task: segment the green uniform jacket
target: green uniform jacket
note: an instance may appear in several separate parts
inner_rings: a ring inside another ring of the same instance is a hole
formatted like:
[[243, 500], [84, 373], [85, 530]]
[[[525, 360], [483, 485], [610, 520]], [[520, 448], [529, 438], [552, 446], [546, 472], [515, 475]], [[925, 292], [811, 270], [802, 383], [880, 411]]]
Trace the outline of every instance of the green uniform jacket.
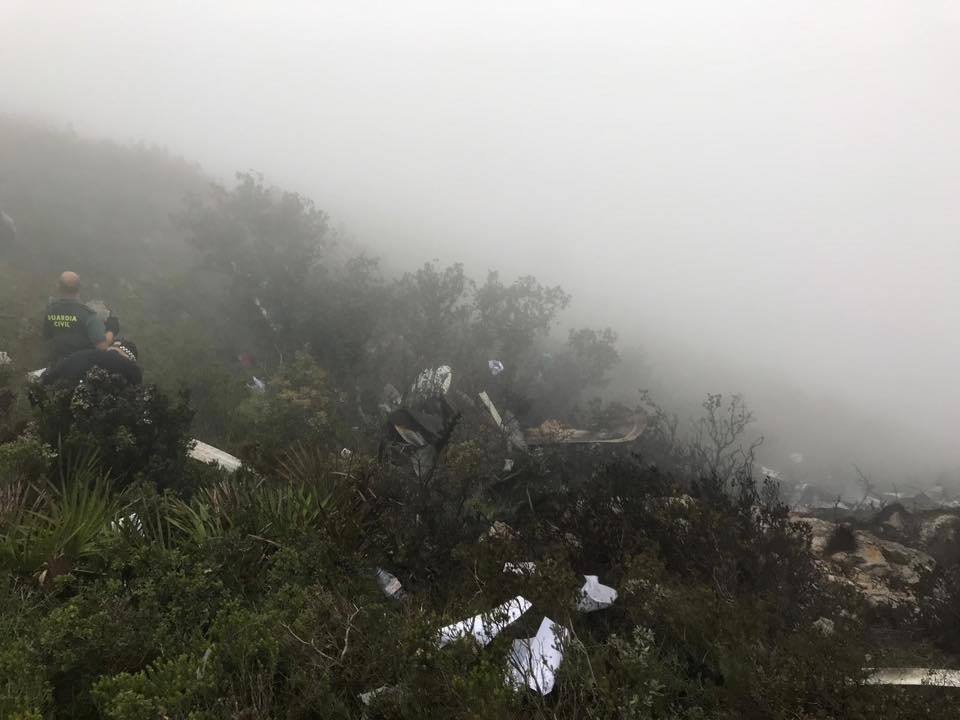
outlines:
[[53, 363], [74, 352], [93, 348], [105, 340], [105, 330], [104, 325], [95, 312], [77, 299], [55, 299], [48, 305], [44, 321], [43, 335], [46, 342], [47, 359], [48, 363]]

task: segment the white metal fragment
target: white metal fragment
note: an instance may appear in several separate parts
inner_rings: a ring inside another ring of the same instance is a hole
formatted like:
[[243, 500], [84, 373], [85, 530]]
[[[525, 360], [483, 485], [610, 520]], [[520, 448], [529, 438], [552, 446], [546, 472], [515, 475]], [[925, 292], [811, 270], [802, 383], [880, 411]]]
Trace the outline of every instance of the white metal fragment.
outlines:
[[441, 628], [437, 642], [438, 647], [443, 647], [463, 637], [472, 636], [481, 647], [486, 646], [504, 629], [519, 619], [533, 605], [521, 596], [517, 596], [489, 611]]
[[564, 654], [564, 647], [569, 639], [569, 632], [564, 628], [545, 616], [535, 637], [514, 641], [508, 657], [507, 682], [516, 689], [526, 687], [543, 695], [549, 694], [555, 685], [556, 673], [562, 662]]
[[498, 427], [503, 427], [503, 420], [486, 391], [479, 393], [479, 398], [490, 413], [494, 421]]
[[429, 368], [422, 371], [412, 386], [411, 391], [414, 395], [426, 396], [445, 395], [449, 391], [452, 381], [452, 368], [447, 365], [443, 365], [436, 368]]
[[229, 472], [234, 472], [242, 466], [241, 460], [221, 450], [198, 440], [193, 440], [191, 448], [188, 453], [189, 457], [204, 463], [214, 462], [223, 469]]
[[913, 667], [905, 667], [901, 668], [894, 668], [872, 669], [870, 674], [866, 680], [866, 684], [877, 685], [885, 685], [918, 686], [922, 685], [942, 687], [960, 687], [960, 670]]
[[598, 576], [585, 575], [585, 584], [581, 589], [577, 605], [577, 609], [582, 612], [592, 612], [608, 608], [614, 603], [618, 595], [614, 588], [598, 583]]

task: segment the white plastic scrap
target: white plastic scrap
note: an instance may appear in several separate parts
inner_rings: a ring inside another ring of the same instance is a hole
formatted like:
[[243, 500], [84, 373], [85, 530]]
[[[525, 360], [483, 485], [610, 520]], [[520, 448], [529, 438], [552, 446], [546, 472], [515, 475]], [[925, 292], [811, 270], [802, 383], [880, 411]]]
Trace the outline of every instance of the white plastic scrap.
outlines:
[[450, 366], [444, 365], [431, 369], [426, 369], [421, 372], [411, 389], [412, 394], [425, 396], [444, 395], [449, 391], [452, 381], [452, 370]]
[[240, 459], [214, 447], [198, 440], [193, 440], [191, 448], [188, 453], [189, 457], [204, 463], [214, 462], [223, 469], [229, 472], [234, 472], [240, 468], [242, 464]]
[[402, 585], [399, 580], [395, 576], [381, 568], [376, 568], [376, 579], [379, 586], [386, 596], [395, 599], [399, 599], [402, 595]]
[[536, 562], [520, 562], [516, 563], [510, 562], [505, 563], [503, 569], [503, 573], [507, 574], [524, 575], [531, 575], [536, 573], [537, 569]]
[[545, 616], [535, 637], [514, 641], [508, 658], [507, 682], [517, 689], [526, 687], [543, 695], [550, 694], [555, 684], [557, 671], [563, 661], [564, 647], [569, 639], [569, 632]]
[[505, 369], [504, 364], [499, 360], [488, 360], [488, 366], [493, 376], [497, 376], [502, 373]]
[[437, 644], [441, 648], [463, 637], [472, 636], [481, 647], [488, 645], [501, 631], [518, 620], [533, 605], [520, 595], [509, 600], [490, 611], [444, 627], [440, 629]]
[[585, 575], [585, 585], [581, 588], [577, 608], [579, 611], [588, 613], [608, 608], [614, 603], [618, 595], [617, 591], [614, 588], [598, 583], [598, 576], [592, 575]]

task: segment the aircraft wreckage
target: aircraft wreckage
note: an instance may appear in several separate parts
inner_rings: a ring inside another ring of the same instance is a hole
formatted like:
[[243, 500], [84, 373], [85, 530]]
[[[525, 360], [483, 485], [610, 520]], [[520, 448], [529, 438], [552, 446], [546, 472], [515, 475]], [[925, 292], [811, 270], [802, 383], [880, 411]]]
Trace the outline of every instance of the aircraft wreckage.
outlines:
[[[418, 476], [428, 473], [435, 465], [438, 455], [449, 441], [463, 411], [453, 404], [476, 410], [477, 405], [470, 397], [458, 390], [454, 393], [457, 397], [451, 402], [452, 369], [447, 365], [422, 371], [404, 398], [392, 385], [385, 386], [379, 409], [386, 415], [378, 455], [382, 461], [392, 450], [409, 457]], [[575, 428], [555, 419], [546, 420], [536, 427], [522, 428], [512, 413], [499, 411], [485, 390], [476, 395], [490, 420], [504, 435], [508, 455], [504, 470], [512, 469], [513, 459], [508, 456], [515, 450], [525, 451], [538, 446], [587, 444], [620, 444], [632, 442], [641, 436], [649, 419], [642, 413], [634, 414], [619, 426], [610, 429], [588, 430]], [[241, 459], [195, 438], [188, 449], [189, 457], [203, 463], [214, 463], [227, 472], [234, 472], [242, 466]], [[28, 382], [37, 382], [46, 370], [42, 368], [26, 374]], [[265, 391], [265, 384], [255, 377], [257, 393]], [[97, 307], [98, 312], [106, 309]]]

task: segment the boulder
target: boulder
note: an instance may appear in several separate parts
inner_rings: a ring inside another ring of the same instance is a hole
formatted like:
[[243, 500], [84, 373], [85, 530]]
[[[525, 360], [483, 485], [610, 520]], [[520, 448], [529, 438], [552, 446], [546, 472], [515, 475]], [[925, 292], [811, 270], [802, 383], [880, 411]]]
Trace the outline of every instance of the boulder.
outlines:
[[854, 529], [855, 547], [838, 552], [828, 553], [829, 543], [836, 527], [834, 523], [815, 518], [801, 517], [794, 520], [811, 529], [811, 552], [821, 563], [821, 569], [827, 579], [854, 586], [872, 606], [893, 608], [917, 607], [916, 593], [923, 573], [933, 570], [936, 564], [935, 559], [925, 552], [893, 541], [879, 538], [871, 533]]
[[955, 564], [960, 560], [960, 516], [949, 513], [943, 513], [923, 520], [920, 526], [920, 540], [923, 548], [941, 565], [948, 566]]

